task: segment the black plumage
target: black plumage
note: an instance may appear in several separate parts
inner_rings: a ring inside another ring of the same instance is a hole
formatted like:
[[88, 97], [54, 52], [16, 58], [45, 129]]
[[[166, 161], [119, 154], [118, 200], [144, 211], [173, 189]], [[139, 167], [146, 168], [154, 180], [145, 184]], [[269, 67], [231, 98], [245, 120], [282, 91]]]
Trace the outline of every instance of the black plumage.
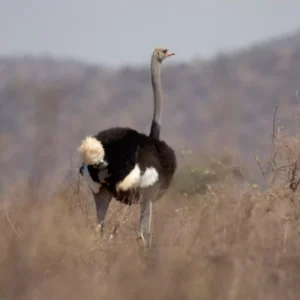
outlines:
[[[102, 144], [105, 151], [104, 159], [108, 164], [107, 170], [108, 176], [102, 184], [111, 192], [116, 200], [128, 205], [139, 202], [140, 189], [131, 189], [127, 191], [117, 191], [116, 188], [117, 183], [123, 180], [134, 168], [138, 163], [142, 176], [147, 167], [154, 167], [159, 175], [159, 179], [158, 183], [161, 197], [169, 186], [177, 166], [175, 152], [165, 142], [146, 135], [129, 128], [115, 127], [99, 132], [95, 137]], [[93, 181], [100, 183], [98, 176], [99, 170], [92, 165], [88, 165], [88, 170]]]

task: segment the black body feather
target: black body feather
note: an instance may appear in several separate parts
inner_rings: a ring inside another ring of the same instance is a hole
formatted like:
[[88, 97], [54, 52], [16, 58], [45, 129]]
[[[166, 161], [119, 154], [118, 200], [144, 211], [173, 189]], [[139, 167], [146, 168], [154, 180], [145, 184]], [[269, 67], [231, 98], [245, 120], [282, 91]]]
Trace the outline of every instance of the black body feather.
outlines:
[[[164, 192], [168, 188], [173, 177], [177, 165], [175, 153], [165, 142], [138, 132], [130, 128], [114, 127], [100, 132], [94, 137], [101, 142], [105, 151], [105, 155], [104, 159], [108, 162], [108, 176], [105, 180], [104, 184], [110, 191], [116, 200], [129, 205], [138, 202], [141, 192], [137, 189], [125, 191], [116, 191], [116, 184], [124, 179], [134, 168], [138, 163], [142, 173], [149, 167], [154, 167], [158, 173], [159, 179], [157, 183], [159, 185], [160, 197]], [[92, 166], [88, 166], [89, 173], [94, 181], [99, 182], [97, 175], [98, 170]]]

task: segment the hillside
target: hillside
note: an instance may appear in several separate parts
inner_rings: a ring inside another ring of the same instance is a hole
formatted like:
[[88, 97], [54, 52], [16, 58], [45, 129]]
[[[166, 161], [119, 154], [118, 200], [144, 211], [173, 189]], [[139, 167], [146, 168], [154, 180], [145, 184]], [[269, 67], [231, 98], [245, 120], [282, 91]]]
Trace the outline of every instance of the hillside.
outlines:
[[[49, 173], [65, 170], [70, 164], [70, 157], [76, 157], [75, 149], [82, 137], [112, 125], [133, 126], [144, 132], [148, 132], [152, 111], [152, 95], [148, 65], [139, 68], [123, 67], [117, 70], [110, 70], [102, 66], [95, 66], [70, 60], [24, 56], [26, 57], [1, 57], [0, 62], [0, 158], [1, 178], [2, 188], [12, 180], [23, 180], [30, 171], [38, 172], [41, 168]], [[292, 36], [278, 38], [267, 45], [263, 43], [254, 47], [229, 54], [221, 54], [209, 61], [191, 61], [188, 65], [177, 62], [175, 57], [171, 63], [167, 62], [164, 66], [162, 76], [165, 102], [162, 135], [178, 151], [184, 148], [190, 149], [195, 153], [219, 154], [227, 147], [238, 150], [244, 163], [255, 173], [254, 152], [260, 149], [266, 149], [270, 141], [274, 108], [281, 100], [290, 104], [285, 110], [285, 115], [289, 118], [299, 103], [294, 93], [300, 88], [300, 46], [298, 42], [300, 33], [296, 33]], [[46, 151], [36, 147], [37, 143], [45, 146]]]

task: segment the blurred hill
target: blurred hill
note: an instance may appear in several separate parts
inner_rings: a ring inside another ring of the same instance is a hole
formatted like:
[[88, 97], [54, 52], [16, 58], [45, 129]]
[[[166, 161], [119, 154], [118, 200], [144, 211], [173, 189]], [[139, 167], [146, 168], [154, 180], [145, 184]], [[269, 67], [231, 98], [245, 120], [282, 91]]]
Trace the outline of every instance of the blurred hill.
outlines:
[[[113, 125], [132, 126], [148, 134], [152, 115], [152, 96], [149, 66], [134, 68], [128, 66], [114, 70], [101, 66], [89, 65], [82, 62], [44, 57], [1, 57], [0, 63], [0, 167], [2, 171], [0, 175], [0, 186], [12, 180], [23, 180], [30, 170], [37, 175], [41, 169], [51, 172], [55, 170], [63, 170], [70, 165], [70, 157], [76, 157], [76, 147], [84, 136]], [[164, 103], [162, 136], [178, 151], [184, 148], [190, 149], [197, 153], [217, 154], [227, 148], [236, 149], [241, 155], [243, 161], [249, 166], [254, 166], [254, 151], [266, 148], [271, 142], [273, 111], [279, 102], [284, 101], [290, 104], [283, 117], [287, 120], [299, 104], [295, 94], [300, 86], [300, 31], [292, 34], [274, 39], [234, 53], [218, 55], [210, 61], [195, 60], [186, 65], [176, 61], [176, 56], [164, 64], [162, 77], [164, 92]], [[151, 48], [148, 53], [150, 61]]]

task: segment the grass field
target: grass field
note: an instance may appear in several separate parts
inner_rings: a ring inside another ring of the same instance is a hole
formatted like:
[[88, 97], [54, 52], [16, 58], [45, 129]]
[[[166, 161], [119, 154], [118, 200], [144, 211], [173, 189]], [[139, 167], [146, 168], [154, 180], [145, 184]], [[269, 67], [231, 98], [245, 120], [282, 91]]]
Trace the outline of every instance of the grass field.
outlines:
[[[236, 176], [236, 168], [220, 167], [224, 162], [219, 162], [219, 170], [212, 165], [195, 175], [195, 171], [180, 170], [167, 196], [155, 205], [153, 247], [148, 251], [143, 250], [136, 238], [138, 206], [126, 207], [114, 201], [110, 208], [107, 220], [107, 232], [101, 239], [94, 230], [95, 214], [92, 197], [84, 184], [78, 181], [75, 174], [67, 178], [54, 195], [46, 196], [40, 190], [20, 184], [16, 191], [2, 195], [0, 213], [0, 299], [44, 300], [57, 299], [175, 299], [215, 299], [299, 299], [300, 289], [299, 218], [300, 214], [299, 193], [281, 185], [272, 185], [263, 192]], [[109, 234], [116, 224], [120, 225], [116, 238], [109, 242]], [[184, 188], [189, 183], [190, 195]], [[200, 183], [202, 188], [197, 190]]]

